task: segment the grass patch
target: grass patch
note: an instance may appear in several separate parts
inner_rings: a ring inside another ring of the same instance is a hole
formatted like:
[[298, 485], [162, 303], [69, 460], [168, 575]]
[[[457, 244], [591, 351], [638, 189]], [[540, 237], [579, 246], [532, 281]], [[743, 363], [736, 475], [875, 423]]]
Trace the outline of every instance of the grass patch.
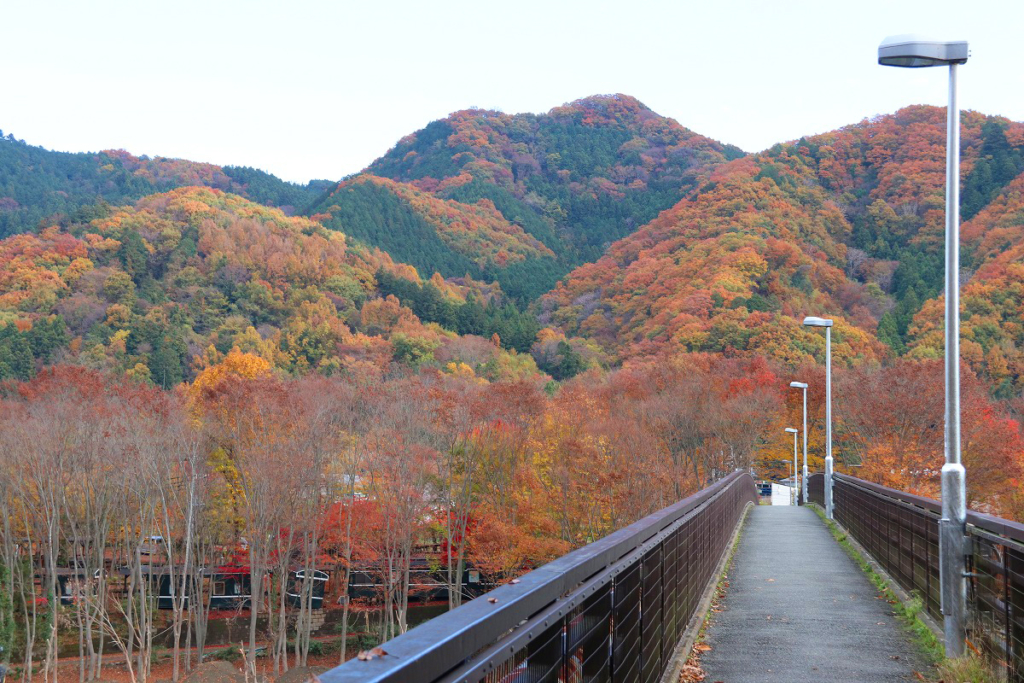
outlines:
[[919, 617], [923, 612], [923, 600], [916, 594], [905, 604], [891, 588], [888, 580], [873, 567], [851, 543], [846, 532], [840, 529], [835, 522], [826, 518], [824, 510], [816, 504], [808, 505], [820, 517], [836, 541], [861, 569], [892, 608], [902, 626], [911, 636], [914, 642], [935, 668], [938, 682], [969, 683], [996, 683], [1002, 680], [982, 657], [973, 653], [957, 659], [946, 659], [944, 645], [932, 629]]
[[941, 681], [949, 681], [959, 683], [997, 683], [1003, 681], [1004, 677], [997, 674], [983, 658], [975, 654], [971, 654], [955, 659], [947, 659], [938, 665], [938, 674]]

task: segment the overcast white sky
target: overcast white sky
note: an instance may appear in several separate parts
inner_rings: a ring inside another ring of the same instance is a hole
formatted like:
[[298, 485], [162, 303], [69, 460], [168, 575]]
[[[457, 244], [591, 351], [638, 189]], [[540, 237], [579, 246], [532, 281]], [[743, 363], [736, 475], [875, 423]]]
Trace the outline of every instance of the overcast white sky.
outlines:
[[876, 65], [877, 44], [888, 34], [915, 32], [971, 41], [972, 58], [961, 71], [961, 107], [1024, 121], [1024, 0], [773, 0], [619, 0], [556, 0], [314, 1], [93, 1], [0, 0], [0, 129], [36, 145], [69, 152], [121, 147], [135, 153], [259, 167], [288, 180], [335, 179], [360, 170], [403, 136], [452, 111], [472, 106], [539, 113], [573, 99], [597, 93], [625, 92], [698, 132], [754, 152], [780, 141], [825, 131], [913, 103], [945, 104], [946, 69], [889, 69]]

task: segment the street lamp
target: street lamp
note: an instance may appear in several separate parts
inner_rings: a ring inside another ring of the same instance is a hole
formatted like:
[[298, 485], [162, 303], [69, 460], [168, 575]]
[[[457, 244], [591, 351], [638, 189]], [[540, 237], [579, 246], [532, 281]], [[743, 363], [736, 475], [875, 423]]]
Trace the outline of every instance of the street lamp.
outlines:
[[811, 327], [824, 327], [826, 331], [826, 447], [824, 493], [826, 513], [827, 519], [833, 519], [833, 471], [832, 442], [831, 397], [831, 347], [830, 342], [833, 320], [812, 316], [804, 318], [803, 325]]
[[807, 482], [808, 473], [807, 460], [807, 394], [808, 384], [800, 382], [794, 381], [788, 385], [792, 388], [803, 389], [803, 460], [802, 483], [802, 494], [805, 505], [808, 499]]
[[798, 430], [794, 428], [786, 428], [785, 431], [793, 434], [793, 470], [792, 489], [793, 493], [792, 498], [792, 503], [795, 507], [797, 504], [797, 488], [798, 482], [797, 459], [797, 438]]
[[881, 65], [916, 68], [949, 65], [949, 75], [947, 121], [945, 268], [945, 461], [941, 477], [942, 499], [942, 518], [940, 522], [940, 578], [946, 654], [951, 658], [964, 654], [966, 605], [965, 556], [966, 511], [965, 470], [961, 462], [959, 362], [959, 110], [957, 102], [957, 65], [966, 63], [969, 53], [967, 41], [937, 41], [914, 35], [887, 37], [878, 48], [878, 60]]

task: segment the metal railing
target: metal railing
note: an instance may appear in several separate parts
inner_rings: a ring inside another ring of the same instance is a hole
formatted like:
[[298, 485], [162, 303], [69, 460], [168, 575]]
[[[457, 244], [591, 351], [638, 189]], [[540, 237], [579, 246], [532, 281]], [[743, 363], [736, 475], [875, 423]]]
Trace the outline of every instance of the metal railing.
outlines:
[[806, 502], [814, 503], [823, 508], [824, 508], [824, 473], [810, 473], [808, 476], [808, 499]]
[[[904, 589], [920, 596], [923, 606], [932, 617], [942, 624], [938, 544], [941, 503], [838, 473], [833, 484], [835, 518]], [[968, 643], [1005, 670], [1007, 681], [1024, 683], [1024, 525], [977, 512], [967, 512], [968, 551]], [[823, 501], [823, 474], [809, 477], [809, 498], [820, 505]]]
[[323, 683], [401, 682], [574, 683], [658, 682], [671, 663], [676, 646], [695, 612], [747, 504], [756, 504], [755, 484], [749, 474], [737, 472], [686, 499], [520, 577], [518, 583], [505, 585], [382, 645], [386, 655], [366, 661], [352, 660], [320, 676]]

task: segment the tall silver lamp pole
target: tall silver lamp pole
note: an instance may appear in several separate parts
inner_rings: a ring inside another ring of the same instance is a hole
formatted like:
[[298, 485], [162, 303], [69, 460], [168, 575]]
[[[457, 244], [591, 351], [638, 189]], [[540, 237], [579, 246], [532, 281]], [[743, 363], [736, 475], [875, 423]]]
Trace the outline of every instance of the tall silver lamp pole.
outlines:
[[940, 66], [949, 66], [947, 125], [945, 265], [945, 463], [941, 471], [942, 515], [940, 522], [940, 578], [946, 655], [950, 657], [963, 656], [965, 647], [966, 605], [965, 557], [966, 509], [965, 470], [961, 462], [959, 361], [959, 110], [957, 102], [957, 66], [966, 63], [969, 53], [967, 41], [938, 41], [913, 35], [887, 37], [878, 48], [878, 61], [881, 65], [914, 68]]
[[785, 431], [793, 434], [793, 470], [792, 488], [793, 494], [792, 499], [792, 503], [795, 507], [798, 502], [798, 495], [797, 491], [798, 483], [798, 470], [797, 451], [798, 453], [797, 438], [798, 430], [794, 428], [786, 428]]
[[826, 331], [826, 447], [824, 493], [826, 513], [827, 519], [833, 519], [833, 475], [832, 436], [831, 400], [831, 329], [833, 325], [833, 320], [819, 317], [805, 317], [803, 325], [813, 327], [824, 327]]
[[808, 499], [807, 480], [808, 475], [807, 456], [807, 394], [808, 384], [794, 381], [790, 383], [790, 387], [802, 389], [803, 397], [803, 459], [802, 482], [802, 497], [806, 505]]

